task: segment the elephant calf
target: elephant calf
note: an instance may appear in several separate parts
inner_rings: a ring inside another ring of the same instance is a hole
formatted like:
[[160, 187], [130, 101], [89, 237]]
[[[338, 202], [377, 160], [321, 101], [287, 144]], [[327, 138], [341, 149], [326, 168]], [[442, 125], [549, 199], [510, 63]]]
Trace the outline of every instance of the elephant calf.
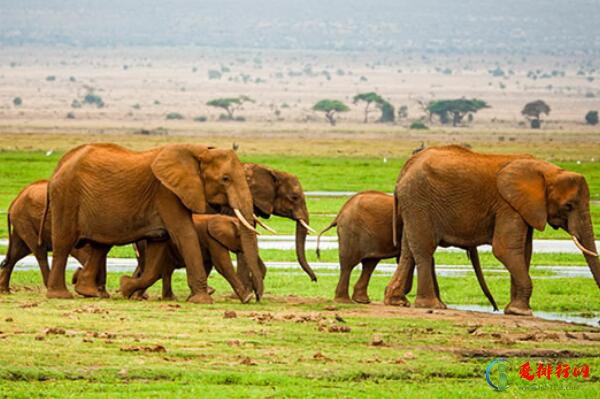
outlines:
[[[239, 221], [235, 218], [223, 215], [196, 215], [192, 218], [202, 252], [205, 270], [209, 271], [214, 265], [218, 272], [226, 278], [243, 304], [251, 301], [252, 293], [241, 281], [234, 270], [230, 255], [230, 251], [238, 254], [238, 262], [243, 261], [241, 240]], [[146, 241], [145, 246], [142, 250], [143, 256], [143, 265], [138, 276], [134, 277], [122, 276], [120, 286], [120, 290], [124, 297], [130, 298], [135, 292], [148, 288], [162, 276], [163, 282], [162, 299], [173, 299], [174, 297], [171, 286], [171, 277], [174, 269], [185, 267], [184, 261], [172, 241], [160, 242]]]
[[[372, 273], [380, 260], [400, 256], [400, 247], [393, 244], [393, 206], [394, 198], [390, 195], [377, 191], [364, 191], [353, 196], [345, 203], [332, 223], [319, 234], [317, 242], [317, 255], [320, 256], [319, 243], [321, 235], [337, 225], [339, 248], [340, 278], [336, 289], [335, 302], [351, 302], [348, 291], [351, 272], [358, 263], [362, 263], [362, 271], [360, 277], [354, 287], [352, 298], [356, 303], [370, 303], [367, 291]], [[468, 249], [468, 255], [472, 262], [480, 287], [492, 305], [494, 310], [498, 310], [496, 303], [487, 286], [482, 273], [476, 248]], [[412, 273], [405, 287], [408, 293], [412, 284]], [[439, 291], [435, 280], [435, 289]]]
[[[9, 244], [5, 258], [0, 265], [0, 293], [9, 293], [10, 278], [15, 265], [19, 260], [32, 253], [38, 262], [44, 283], [46, 286], [49, 272], [47, 252], [52, 250], [51, 229], [51, 223], [45, 223], [41, 235], [41, 242], [37, 242], [41, 220], [46, 200], [48, 180], [40, 180], [25, 187], [12, 202], [9, 207], [7, 218], [9, 237]], [[87, 252], [83, 249], [73, 249], [70, 254], [83, 265], [87, 258]]]

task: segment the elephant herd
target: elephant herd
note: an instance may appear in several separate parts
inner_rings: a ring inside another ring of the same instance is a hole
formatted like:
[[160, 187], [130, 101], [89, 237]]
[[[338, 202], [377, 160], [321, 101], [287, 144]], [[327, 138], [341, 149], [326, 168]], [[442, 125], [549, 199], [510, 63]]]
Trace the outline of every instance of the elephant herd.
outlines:
[[[270, 230], [259, 219], [275, 215], [291, 219], [296, 223], [296, 254], [298, 262], [313, 281], [317, 279], [304, 254], [309, 225], [309, 215], [302, 186], [296, 176], [256, 164], [241, 163], [234, 151], [193, 144], [173, 144], [137, 153], [113, 144], [87, 144], [75, 148], [63, 156], [49, 180], [35, 182], [23, 189], [11, 205], [8, 212], [9, 248], [0, 268], [0, 292], [9, 292], [10, 277], [16, 262], [31, 253], [37, 258], [49, 298], [70, 298], [64, 275], [69, 254], [84, 266], [73, 275], [74, 290], [85, 297], [106, 297], [106, 257], [112, 246], [133, 243], [139, 263], [134, 275], [121, 278], [119, 291], [126, 297], [143, 297], [145, 290], [162, 277], [164, 299], [174, 298], [170, 277], [175, 268], [185, 267], [191, 293], [187, 300], [196, 303], [212, 303], [207, 278], [213, 267], [225, 277], [242, 303], [263, 297], [266, 268], [258, 253], [256, 223]], [[384, 304], [407, 306], [415, 268], [417, 272], [416, 307], [444, 308], [435, 273], [433, 254], [438, 246], [452, 246], [465, 249], [481, 288], [494, 308], [498, 308], [485, 282], [478, 257], [477, 246], [490, 243], [495, 257], [507, 268], [511, 279], [510, 301], [504, 313], [530, 316], [531, 279], [529, 274], [532, 252], [533, 229], [543, 230], [546, 224], [569, 233], [583, 254], [600, 288], [600, 269], [589, 208], [590, 192], [584, 177], [528, 155], [481, 154], [459, 145], [426, 148], [414, 154], [404, 165], [397, 180], [393, 196], [377, 191], [360, 192], [348, 200], [325, 231], [338, 227], [340, 277], [334, 297], [337, 302], [370, 303], [367, 291], [371, 275], [381, 258], [398, 258], [398, 266], [385, 291]], [[348, 289], [351, 271], [360, 262], [363, 268], [350, 299]], [[237, 271], [232, 265], [230, 251], [237, 255]], [[47, 251], [53, 252], [51, 269], [47, 259]]]

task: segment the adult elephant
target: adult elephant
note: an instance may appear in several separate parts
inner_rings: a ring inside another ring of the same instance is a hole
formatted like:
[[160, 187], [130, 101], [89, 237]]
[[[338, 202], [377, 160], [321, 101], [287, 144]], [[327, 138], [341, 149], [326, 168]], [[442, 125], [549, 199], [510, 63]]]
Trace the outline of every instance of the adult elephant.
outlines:
[[600, 287], [600, 264], [596, 250], [589, 207], [590, 194], [585, 178], [580, 174], [564, 170], [554, 165], [526, 155], [505, 155], [477, 153], [460, 146], [431, 147], [413, 156], [402, 169], [395, 191], [399, 213], [404, 223], [399, 264], [385, 297], [386, 304], [395, 304], [405, 302], [404, 289], [409, 271], [417, 263], [418, 281], [416, 306], [440, 308], [445, 306], [434, 293], [432, 264], [434, 251], [438, 245], [450, 245], [465, 248], [491, 243], [495, 256], [505, 265], [511, 276], [511, 299], [505, 310], [506, 314], [531, 315], [530, 301], [532, 286], [529, 270], [532, 252], [533, 228], [543, 232], [546, 222], [556, 229], [561, 228], [570, 234], [578, 247], [583, 253], [598, 286]]
[[153, 240], [171, 239], [184, 260], [191, 294], [188, 301], [198, 303], [211, 303], [198, 239], [192, 220], [192, 213], [206, 213], [207, 205], [230, 206], [244, 226], [241, 236], [242, 246], [256, 296], [259, 300], [263, 292], [262, 276], [257, 263], [258, 254], [256, 232], [247, 220], [253, 220], [252, 200], [241, 162], [233, 151], [192, 144], [172, 144], [141, 152], [132, 151], [114, 144], [99, 143], [79, 146], [65, 154], [59, 163], [49, 183], [47, 210], [51, 208], [53, 254], [52, 268], [49, 275], [47, 298], [71, 298], [64, 281], [67, 256], [72, 249], [90, 243], [93, 251], [77, 281], [76, 292], [86, 296], [99, 296], [97, 276], [104, 262], [109, 247], [146, 239]]
[[313, 231], [309, 225], [309, 214], [303, 189], [299, 179], [295, 175], [254, 163], [244, 163], [245, 172], [254, 203], [254, 210], [257, 215], [267, 219], [274, 215], [290, 219], [296, 221], [295, 234], [295, 251], [298, 262], [313, 282], [318, 280], [306, 258], [305, 253], [306, 238], [309, 230]]

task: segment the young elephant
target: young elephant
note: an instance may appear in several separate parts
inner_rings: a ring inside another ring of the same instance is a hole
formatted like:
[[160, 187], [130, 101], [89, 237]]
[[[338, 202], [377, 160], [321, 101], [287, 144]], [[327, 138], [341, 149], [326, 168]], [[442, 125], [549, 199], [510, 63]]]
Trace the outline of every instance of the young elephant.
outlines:
[[[239, 221], [235, 218], [223, 215], [193, 215], [193, 222], [201, 248], [205, 270], [209, 271], [214, 265], [218, 272], [226, 278], [243, 304], [251, 301], [252, 293], [241, 281], [234, 270], [229, 252], [234, 252], [238, 257], [238, 262], [243, 261], [243, 255]], [[140, 252], [144, 254], [144, 266], [140, 275], [136, 277], [123, 276], [121, 279], [120, 290], [124, 297], [129, 298], [135, 292], [145, 289], [162, 277], [163, 281], [162, 299], [173, 299], [174, 297], [171, 286], [171, 277], [174, 269], [185, 267], [184, 261], [173, 242], [169, 241], [155, 242], [147, 240], [143, 244]]]
[[[319, 243], [321, 235], [333, 227], [337, 226], [339, 249], [340, 277], [336, 290], [335, 297], [335, 302], [351, 302], [348, 291], [351, 272], [358, 263], [362, 263], [362, 271], [359, 279], [355, 284], [352, 299], [359, 303], [370, 303], [367, 291], [371, 275], [380, 260], [400, 256], [400, 248], [393, 243], [393, 196], [377, 191], [364, 191], [353, 196], [345, 203], [332, 223], [319, 234], [317, 242], [317, 255], [320, 256]], [[482, 273], [476, 248], [468, 250], [480, 287], [496, 311], [497, 305], [487, 286]], [[412, 278], [407, 285], [407, 290], [411, 290]]]
[[[32, 253], [38, 262], [44, 283], [46, 286], [49, 273], [47, 252], [52, 250], [51, 229], [51, 223], [46, 223], [41, 233], [41, 243], [38, 243], [38, 236], [42, 215], [46, 201], [48, 180], [39, 180], [25, 187], [12, 202], [9, 207], [7, 218], [9, 237], [9, 243], [5, 259], [0, 264], [0, 293], [9, 293], [10, 278], [15, 265], [19, 260]], [[86, 249], [73, 249], [70, 254], [84, 266], [87, 257]]]

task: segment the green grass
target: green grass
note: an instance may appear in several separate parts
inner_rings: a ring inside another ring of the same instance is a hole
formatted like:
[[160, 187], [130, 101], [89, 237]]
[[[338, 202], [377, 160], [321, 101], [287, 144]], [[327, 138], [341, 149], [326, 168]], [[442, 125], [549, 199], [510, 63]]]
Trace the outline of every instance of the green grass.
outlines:
[[[530, 351], [531, 356], [510, 357], [508, 395], [516, 397], [567, 397], [593, 395], [597, 388], [596, 370], [600, 367], [600, 348], [585, 341], [553, 338], [552, 333], [591, 331], [590, 328], [551, 323], [533, 329], [528, 323], [500, 322], [444, 316], [446, 312], [407, 311], [370, 305], [336, 305], [337, 311], [327, 311], [337, 276], [323, 276], [317, 284], [283, 271], [270, 271], [267, 276], [265, 300], [259, 304], [242, 305], [224, 296], [231, 291], [220, 276], [212, 275], [209, 283], [217, 289], [215, 304], [206, 306], [156, 301], [159, 287], [152, 287], [150, 301], [141, 302], [122, 300], [114, 293], [120, 273], [109, 273], [108, 282], [113, 298], [106, 300], [43, 300], [37, 272], [16, 271], [14, 275], [15, 294], [0, 297], [0, 328], [3, 337], [0, 349], [0, 395], [14, 397], [233, 397], [430, 397], [438, 398], [489, 397], [497, 395], [485, 382], [485, 367], [494, 358], [464, 357], [464, 351], [475, 349], [519, 349]], [[590, 309], [588, 293], [597, 288], [587, 279], [559, 280], [537, 280], [532, 303], [537, 310], [585, 311]], [[544, 359], [549, 363], [589, 364], [593, 378], [527, 382], [518, 378], [518, 366], [526, 361], [536, 364], [536, 352], [540, 349], [572, 350], [581, 353], [580, 358]], [[485, 303], [473, 279], [440, 278], [442, 296], [447, 303]], [[507, 278], [490, 278], [489, 283], [500, 305], [504, 305], [508, 297]], [[372, 299], [380, 300], [388, 277], [374, 275], [370, 290]], [[188, 293], [184, 273], [175, 273], [174, 290], [181, 299]], [[166, 352], [122, 351], [128, 347], [162, 345]], [[329, 326], [343, 324], [352, 330], [346, 333], [328, 332]], [[382, 337], [386, 345], [378, 348], [370, 344], [375, 333]], [[519, 340], [514, 337], [533, 333], [541, 335], [539, 339]], [[268, 313], [274, 319], [260, 322], [252, 315]], [[43, 332], [48, 328], [62, 328], [67, 333], [57, 335]], [[224, 310], [235, 310], [238, 318], [223, 318]], [[480, 325], [477, 335], [469, 334], [468, 327]], [[335, 320], [336, 313], [344, 319], [344, 324]], [[553, 301], [545, 301], [550, 293]], [[101, 333], [115, 334], [108, 338]], [[243, 364], [246, 357], [251, 365]]]
[[[405, 160], [392, 158], [384, 163], [381, 159], [367, 158], [321, 158], [317, 157], [307, 158], [279, 156], [247, 156], [242, 160], [260, 163], [296, 174], [302, 183], [305, 191], [359, 191], [371, 189], [391, 192], [398, 173]], [[49, 177], [62, 154], [57, 153], [47, 156], [41, 152], [15, 152], [5, 151], [0, 153], [0, 213], [7, 210], [10, 203], [22, 188], [33, 181]], [[320, 231], [331, 222], [347, 198], [308, 198], [308, 207], [311, 214], [311, 226]], [[592, 196], [595, 200], [600, 200], [600, 162], [588, 163], [564, 162], [558, 164], [564, 168], [582, 173], [586, 176]], [[273, 217], [267, 222], [281, 234], [293, 234], [295, 225], [286, 219]], [[543, 233], [536, 232], [535, 238], [569, 238], [567, 234], [547, 227]], [[600, 236], [600, 204], [593, 204], [591, 208], [596, 236]], [[0, 222], [0, 237], [7, 237], [6, 224]], [[336, 234], [334, 229], [327, 234]]]

